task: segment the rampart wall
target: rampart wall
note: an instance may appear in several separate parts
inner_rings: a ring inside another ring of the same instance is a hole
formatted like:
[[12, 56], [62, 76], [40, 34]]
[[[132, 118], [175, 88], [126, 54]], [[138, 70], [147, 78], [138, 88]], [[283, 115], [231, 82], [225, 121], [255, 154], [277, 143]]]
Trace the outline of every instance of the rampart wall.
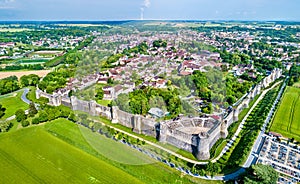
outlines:
[[71, 98], [57, 94], [50, 95], [38, 89], [36, 91], [36, 98], [44, 97], [49, 99], [49, 104], [55, 106], [64, 105], [76, 110], [82, 111], [90, 114], [94, 116], [100, 115], [110, 120], [114, 123], [118, 123], [126, 127], [131, 128], [134, 132], [159, 138], [160, 142], [165, 142], [173, 145], [179, 148], [193, 153], [199, 160], [205, 160], [210, 158], [209, 150], [220, 137], [226, 138], [228, 133], [227, 130], [232, 123], [238, 120], [238, 116], [243, 109], [248, 108], [251, 101], [260, 93], [262, 89], [268, 87], [272, 82], [282, 76], [282, 69], [274, 69], [269, 76], [265, 77], [260, 83], [255, 86], [235, 104], [235, 105], [229, 114], [213, 126], [208, 132], [197, 134], [188, 134], [176, 129], [171, 130], [165, 125], [161, 123], [157, 123], [155, 119], [143, 117], [144, 116], [127, 113], [121, 110], [116, 106], [110, 107], [103, 106], [98, 104], [94, 101], [87, 101], [79, 100], [77, 97], [73, 96]]

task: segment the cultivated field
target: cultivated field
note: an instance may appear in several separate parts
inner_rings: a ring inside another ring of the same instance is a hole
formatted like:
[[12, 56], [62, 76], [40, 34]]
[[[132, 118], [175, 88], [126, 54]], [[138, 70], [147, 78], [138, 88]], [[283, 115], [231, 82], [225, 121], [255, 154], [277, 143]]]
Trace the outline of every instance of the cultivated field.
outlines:
[[38, 56], [40, 58], [51, 58], [55, 57], [64, 53], [64, 51], [58, 50], [43, 50], [39, 51], [36, 51], [29, 54], [29, 57], [34, 57]]
[[[157, 162], [137, 151], [127, 147], [120, 143], [115, 142], [89, 130], [63, 119], [59, 119], [39, 126], [33, 126], [2, 134], [0, 134], [0, 172], [4, 174], [0, 178], [0, 183], [194, 183], [216, 183], [208, 181], [196, 179], [181, 175], [178, 171], [171, 169], [161, 163]], [[128, 161], [132, 164], [124, 164], [124, 160]]]
[[277, 132], [281, 134], [285, 137], [291, 138], [295, 138], [295, 140], [300, 141], [300, 88], [292, 87], [287, 87], [286, 91], [284, 95], [279, 108], [272, 123], [271, 130], [272, 131]]
[[35, 74], [41, 77], [47, 76], [46, 75], [50, 72], [52, 71], [50, 70], [39, 70], [35, 71], [23, 71], [7, 72], [0, 72], [0, 79], [2, 79], [10, 76], [14, 76], [14, 75], [18, 77], [19, 78], [23, 76], [24, 75]]

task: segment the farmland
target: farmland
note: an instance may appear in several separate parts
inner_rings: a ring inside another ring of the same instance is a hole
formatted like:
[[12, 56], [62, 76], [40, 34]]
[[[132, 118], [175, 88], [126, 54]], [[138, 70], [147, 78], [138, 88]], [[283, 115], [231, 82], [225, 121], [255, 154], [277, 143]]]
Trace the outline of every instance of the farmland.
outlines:
[[8, 72], [0, 72], [0, 79], [2, 79], [10, 76], [14, 76], [14, 75], [18, 77], [19, 78], [23, 76], [24, 75], [35, 74], [41, 77], [44, 77], [46, 75], [50, 72], [52, 71], [50, 70], [43, 70], [39, 71], [24, 71]]
[[34, 57], [41, 58], [53, 58], [63, 54], [63, 51], [57, 50], [39, 50], [41, 51], [36, 51], [29, 54], [29, 58], [30, 57], [36, 58]]
[[300, 115], [300, 89], [295, 87], [287, 87], [286, 91], [283, 97], [282, 101], [278, 110], [272, 123], [271, 130], [270, 128], [271, 131], [279, 133], [283, 135], [284, 137], [293, 138], [298, 141], [300, 141], [300, 121], [299, 123]]
[[63, 119], [59, 119], [40, 126], [32, 126], [28, 128], [21, 129], [0, 135], [0, 172], [5, 174], [0, 179], [1, 184], [10, 182], [17, 183], [100, 183], [190, 183], [194, 182], [209, 183], [215, 183], [207, 181], [189, 178], [188, 176], [180, 176], [178, 171], [170, 169], [161, 163], [156, 162], [148, 157], [137, 151], [126, 147], [121, 143], [117, 143], [98, 134]]

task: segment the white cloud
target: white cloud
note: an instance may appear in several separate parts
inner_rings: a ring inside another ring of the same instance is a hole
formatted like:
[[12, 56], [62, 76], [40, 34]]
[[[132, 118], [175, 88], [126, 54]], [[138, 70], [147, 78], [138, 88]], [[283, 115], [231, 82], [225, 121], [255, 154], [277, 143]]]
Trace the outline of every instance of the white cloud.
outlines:
[[0, 3], [11, 3], [15, 2], [15, 0], [0, 0]]
[[144, 0], [143, 4], [141, 5], [144, 7], [149, 8], [151, 4], [150, 0]]

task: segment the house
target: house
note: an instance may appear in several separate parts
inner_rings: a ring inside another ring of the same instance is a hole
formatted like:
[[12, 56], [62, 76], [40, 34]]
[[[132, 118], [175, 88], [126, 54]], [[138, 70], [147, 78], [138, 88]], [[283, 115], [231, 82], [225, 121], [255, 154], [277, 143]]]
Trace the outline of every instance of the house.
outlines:
[[121, 94], [123, 91], [123, 87], [120, 85], [118, 85], [113, 87], [111, 86], [106, 86], [101, 89], [103, 89], [103, 93], [104, 93], [103, 99], [108, 100], [112, 100], [117, 98], [119, 94]]

